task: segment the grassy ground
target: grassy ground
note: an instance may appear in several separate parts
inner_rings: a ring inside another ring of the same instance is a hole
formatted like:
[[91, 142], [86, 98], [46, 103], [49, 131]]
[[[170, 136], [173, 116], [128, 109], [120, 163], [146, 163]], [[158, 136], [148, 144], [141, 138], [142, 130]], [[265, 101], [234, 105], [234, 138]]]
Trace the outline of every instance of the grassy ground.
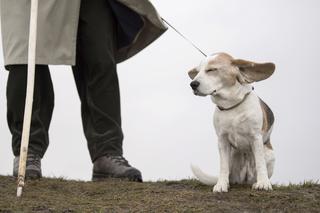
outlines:
[[260, 192], [251, 190], [250, 186], [232, 186], [230, 193], [218, 194], [212, 194], [211, 187], [205, 186], [194, 180], [170, 181], [157, 182], [137, 183], [115, 180], [111, 179], [103, 182], [90, 182], [68, 181], [61, 179], [43, 179], [39, 181], [28, 181], [21, 199], [16, 199], [16, 179], [10, 177], [0, 176], [0, 212], [144, 212], [251, 212], [320, 212], [320, 185], [309, 183], [298, 185], [292, 185], [285, 187], [274, 187], [274, 191], [270, 192]]

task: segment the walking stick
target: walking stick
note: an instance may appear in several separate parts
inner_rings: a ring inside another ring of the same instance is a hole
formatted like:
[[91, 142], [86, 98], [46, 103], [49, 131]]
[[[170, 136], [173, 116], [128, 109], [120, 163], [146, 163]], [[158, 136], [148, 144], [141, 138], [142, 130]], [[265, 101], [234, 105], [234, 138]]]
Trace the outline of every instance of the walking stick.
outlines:
[[30, 20], [29, 33], [28, 57], [28, 65], [27, 84], [27, 88], [25, 106], [23, 126], [21, 145], [20, 150], [19, 169], [18, 176], [17, 197], [21, 197], [23, 188], [25, 184], [26, 163], [27, 159], [28, 148], [29, 142], [30, 130], [32, 111], [33, 98], [34, 88], [35, 70], [36, 56], [36, 47], [37, 29], [38, 7], [38, 0], [31, 0]]

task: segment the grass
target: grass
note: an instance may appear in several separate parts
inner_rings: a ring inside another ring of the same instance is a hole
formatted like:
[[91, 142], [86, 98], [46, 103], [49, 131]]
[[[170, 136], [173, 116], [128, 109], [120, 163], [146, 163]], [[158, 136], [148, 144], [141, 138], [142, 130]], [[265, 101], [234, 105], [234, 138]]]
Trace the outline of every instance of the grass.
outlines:
[[320, 212], [320, 187], [319, 183], [307, 182], [297, 185], [290, 184], [289, 186], [274, 186], [274, 190], [270, 192], [260, 191], [254, 191], [248, 186], [236, 185], [231, 187], [230, 193], [216, 194], [211, 193], [212, 187], [202, 185], [197, 180], [166, 181], [156, 182], [136, 183], [112, 179], [101, 182], [92, 182], [70, 181], [62, 179], [50, 179], [44, 178], [37, 181], [28, 180], [22, 198], [16, 198], [16, 178], [5, 176], [0, 176], [0, 212], [39, 212], [43, 213], [48, 212]]

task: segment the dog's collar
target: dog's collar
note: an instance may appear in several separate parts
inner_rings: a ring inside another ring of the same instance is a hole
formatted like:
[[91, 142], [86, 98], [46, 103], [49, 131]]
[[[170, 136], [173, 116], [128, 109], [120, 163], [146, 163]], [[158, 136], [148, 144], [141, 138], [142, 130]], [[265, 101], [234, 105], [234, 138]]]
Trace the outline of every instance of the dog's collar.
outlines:
[[233, 106], [232, 106], [228, 108], [224, 108], [220, 106], [217, 106], [220, 111], [225, 111], [233, 109], [239, 106], [240, 105], [246, 100], [249, 95], [254, 89], [254, 87], [252, 87], [252, 90], [246, 94], [245, 95], [243, 99], [238, 103]]

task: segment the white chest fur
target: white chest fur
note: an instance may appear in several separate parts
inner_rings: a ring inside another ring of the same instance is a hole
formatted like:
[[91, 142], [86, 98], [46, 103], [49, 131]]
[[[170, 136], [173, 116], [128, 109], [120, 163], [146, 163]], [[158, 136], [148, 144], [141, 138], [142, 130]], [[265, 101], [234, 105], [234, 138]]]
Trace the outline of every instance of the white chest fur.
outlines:
[[261, 129], [263, 121], [263, 116], [260, 104], [259, 99], [254, 93], [251, 93], [243, 103], [235, 108], [234, 109], [222, 111], [217, 108], [214, 115], [214, 125], [219, 139], [224, 141], [230, 143], [233, 148], [243, 151], [250, 151], [250, 143], [257, 137], [261, 136]]

